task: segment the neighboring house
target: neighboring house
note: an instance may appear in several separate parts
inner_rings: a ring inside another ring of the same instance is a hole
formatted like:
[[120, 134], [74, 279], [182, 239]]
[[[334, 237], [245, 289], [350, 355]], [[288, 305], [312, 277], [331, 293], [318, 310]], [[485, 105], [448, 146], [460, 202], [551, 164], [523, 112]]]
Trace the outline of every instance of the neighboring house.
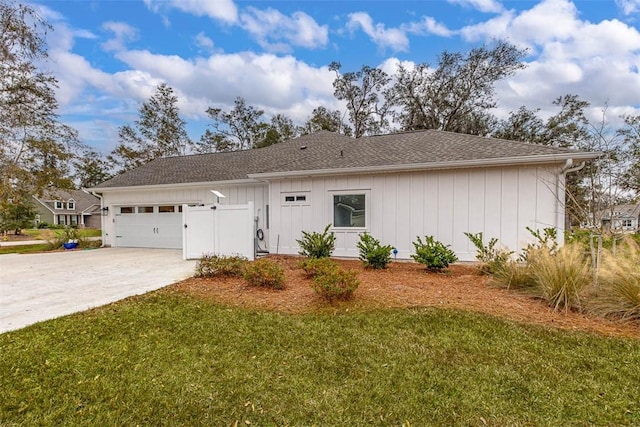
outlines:
[[599, 217], [603, 227], [602, 229], [626, 233], [631, 233], [640, 231], [640, 203], [638, 204], [631, 204], [617, 205], [608, 210], [599, 213], [598, 217]]
[[[366, 231], [382, 242], [398, 248], [397, 258], [408, 259], [413, 251], [412, 241], [418, 236], [431, 235], [453, 249], [461, 260], [474, 260], [475, 249], [463, 232], [483, 232], [486, 240], [495, 237], [510, 249], [520, 249], [533, 239], [526, 228], [557, 227], [562, 244], [564, 221], [564, 193], [565, 173], [570, 172], [572, 164], [596, 158], [599, 154], [476, 136], [429, 130], [392, 134], [354, 139], [334, 133], [320, 132], [263, 148], [244, 151], [161, 158], [110, 179], [93, 189], [102, 196], [107, 215], [102, 217], [103, 243], [113, 246], [181, 248], [184, 223], [181, 214], [184, 205], [253, 203], [256, 226], [264, 237], [263, 245], [272, 253], [297, 254], [301, 231], [320, 231], [329, 223], [337, 238], [335, 256], [357, 257], [359, 234]], [[215, 190], [227, 197], [218, 198], [211, 192]], [[159, 229], [172, 231], [158, 234]]]
[[80, 228], [101, 228], [101, 207], [99, 198], [80, 190], [58, 190], [50, 190], [41, 197], [34, 197], [37, 210], [36, 223], [44, 222], [50, 224], [57, 225], [74, 226]]

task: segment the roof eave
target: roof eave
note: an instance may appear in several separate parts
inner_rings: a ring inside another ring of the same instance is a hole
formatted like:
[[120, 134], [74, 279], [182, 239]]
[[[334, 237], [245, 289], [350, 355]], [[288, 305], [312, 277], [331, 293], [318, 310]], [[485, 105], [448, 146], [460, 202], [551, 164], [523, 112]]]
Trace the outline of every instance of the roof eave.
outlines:
[[205, 188], [217, 185], [232, 185], [255, 184], [262, 184], [260, 181], [252, 178], [248, 178], [244, 179], [239, 179], [223, 181], [192, 182], [178, 183], [147, 185], [116, 186], [112, 187], [96, 187], [88, 188], [88, 190], [98, 193], [112, 192], [117, 191], [127, 191], [150, 190], [156, 189], [157, 190], [172, 188], [186, 188], [201, 187]]
[[601, 152], [576, 152], [572, 153], [495, 158], [438, 162], [389, 165], [323, 169], [257, 173], [247, 175], [251, 178], [260, 179], [308, 176], [335, 175], [373, 173], [406, 172], [410, 171], [473, 168], [485, 167], [550, 164], [563, 162], [569, 159], [582, 161], [591, 160], [601, 156]]

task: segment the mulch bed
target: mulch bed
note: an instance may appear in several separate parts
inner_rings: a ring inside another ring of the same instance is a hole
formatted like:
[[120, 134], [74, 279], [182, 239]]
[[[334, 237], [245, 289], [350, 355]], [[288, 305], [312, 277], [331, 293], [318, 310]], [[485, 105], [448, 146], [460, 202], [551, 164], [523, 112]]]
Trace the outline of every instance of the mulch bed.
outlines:
[[191, 278], [171, 286], [167, 291], [187, 294], [207, 300], [240, 307], [270, 310], [286, 313], [306, 313], [330, 310], [354, 310], [388, 308], [427, 307], [453, 308], [492, 315], [517, 322], [571, 330], [592, 332], [610, 336], [640, 337], [640, 325], [623, 324], [570, 311], [555, 312], [542, 301], [529, 295], [504, 289], [491, 284], [491, 278], [479, 274], [477, 266], [470, 264], [452, 264], [447, 273], [428, 272], [423, 265], [411, 262], [392, 262], [386, 270], [365, 269], [359, 260], [336, 260], [342, 267], [358, 270], [361, 284], [355, 293], [353, 301], [329, 304], [316, 295], [310, 286], [311, 282], [297, 265], [300, 258], [292, 256], [269, 256], [284, 268], [286, 280], [284, 290], [275, 290], [251, 287], [241, 278]]

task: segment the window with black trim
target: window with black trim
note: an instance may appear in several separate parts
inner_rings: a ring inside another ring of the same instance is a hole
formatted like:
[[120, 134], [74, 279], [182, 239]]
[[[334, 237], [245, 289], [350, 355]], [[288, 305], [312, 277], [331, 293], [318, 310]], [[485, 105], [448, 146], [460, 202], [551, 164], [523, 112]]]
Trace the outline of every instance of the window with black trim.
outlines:
[[135, 213], [134, 207], [129, 206], [127, 207], [120, 207], [120, 213], [123, 214], [131, 214]]
[[341, 194], [333, 196], [333, 227], [366, 227], [366, 194]]
[[175, 206], [171, 205], [162, 205], [158, 207], [158, 212], [161, 213], [174, 213], [176, 210]]
[[308, 192], [303, 192], [299, 193], [282, 193], [282, 205], [308, 205], [309, 203], [310, 197]]

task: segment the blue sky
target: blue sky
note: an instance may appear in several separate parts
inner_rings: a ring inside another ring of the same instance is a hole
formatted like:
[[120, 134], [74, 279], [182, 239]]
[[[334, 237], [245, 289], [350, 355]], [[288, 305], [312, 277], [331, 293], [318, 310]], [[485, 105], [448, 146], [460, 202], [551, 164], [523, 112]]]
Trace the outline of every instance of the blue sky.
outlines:
[[539, 1], [459, 0], [403, 1], [319, 1], [147, 0], [143, 1], [51, 1], [34, 4], [55, 28], [48, 36], [50, 60], [47, 66], [59, 80], [58, 98], [62, 120], [78, 130], [82, 140], [105, 154], [117, 145], [117, 128], [136, 119], [138, 106], [149, 97], [162, 81], [174, 88], [192, 140], [198, 139], [208, 123], [204, 112], [209, 106], [228, 108], [239, 95], [250, 104], [265, 110], [267, 116], [283, 112], [301, 124], [319, 104], [334, 109], [345, 109], [332, 95], [333, 73], [326, 68], [331, 61], [341, 61], [344, 71], [358, 70], [362, 65], [378, 66], [392, 73], [400, 61], [406, 66], [424, 62], [434, 64], [443, 50], [463, 52], [500, 37], [529, 50], [526, 69], [497, 85], [498, 108], [493, 112], [501, 118], [522, 105], [540, 109], [543, 116], [553, 114], [552, 100], [570, 92], [592, 102], [591, 117], [597, 119], [606, 103], [608, 118], [615, 127], [620, 114], [640, 114], [640, 0], [594, 1], [543, 0]]

